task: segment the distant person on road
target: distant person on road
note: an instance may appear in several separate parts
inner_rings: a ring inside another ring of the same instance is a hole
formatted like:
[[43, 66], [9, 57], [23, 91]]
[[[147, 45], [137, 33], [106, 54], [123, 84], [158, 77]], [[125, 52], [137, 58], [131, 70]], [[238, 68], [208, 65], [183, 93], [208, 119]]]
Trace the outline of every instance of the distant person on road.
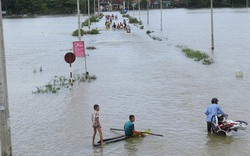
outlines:
[[116, 28], [116, 25], [114, 21], [112, 28]]
[[135, 116], [134, 115], [130, 115], [129, 117], [129, 121], [126, 122], [124, 126], [125, 135], [131, 137], [141, 135], [143, 136], [143, 133], [139, 131], [136, 131], [134, 128], [134, 123], [133, 123], [135, 120]]
[[125, 29], [126, 27], [127, 23], [126, 25], [126, 20], [124, 18], [123, 23]]
[[225, 117], [229, 116], [228, 115], [224, 113], [220, 106], [218, 105], [218, 101], [220, 101], [216, 98], [214, 98], [211, 100], [211, 104], [207, 107], [205, 111], [205, 115], [207, 115], [207, 131], [210, 132], [211, 132], [212, 124], [211, 126], [212, 122], [212, 120], [211, 122], [213, 116], [218, 116], [218, 114], [220, 114]]
[[101, 145], [105, 144], [103, 142], [103, 138], [102, 134], [101, 125], [99, 119], [99, 112], [100, 108], [98, 104], [95, 104], [94, 107], [94, 112], [92, 114], [92, 125], [94, 132], [92, 140], [92, 144], [94, 145], [95, 137], [98, 130], [100, 137], [100, 141]]

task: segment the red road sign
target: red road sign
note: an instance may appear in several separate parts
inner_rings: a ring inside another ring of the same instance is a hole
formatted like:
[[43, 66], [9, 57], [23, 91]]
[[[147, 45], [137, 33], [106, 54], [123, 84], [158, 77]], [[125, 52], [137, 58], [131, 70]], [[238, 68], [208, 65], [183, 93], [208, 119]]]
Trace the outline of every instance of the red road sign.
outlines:
[[64, 58], [66, 62], [70, 64], [74, 62], [76, 57], [75, 58], [75, 54], [71, 52], [69, 52], [65, 54]]

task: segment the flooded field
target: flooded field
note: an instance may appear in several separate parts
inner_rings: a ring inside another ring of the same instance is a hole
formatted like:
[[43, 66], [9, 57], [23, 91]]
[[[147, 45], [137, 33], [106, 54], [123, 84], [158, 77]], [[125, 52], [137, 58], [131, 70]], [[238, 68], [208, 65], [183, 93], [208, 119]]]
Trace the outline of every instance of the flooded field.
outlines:
[[[60, 156], [80, 156], [84, 155], [107, 156], [164, 156], [168, 155], [183, 156], [191, 155], [206, 156], [216, 155], [241, 156], [248, 155], [250, 151], [250, 138], [249, 129], [237, 132], [225, 137], [207, 134], [204, 111], [212, 98], [217, 97], [222, 108], [229, 116], [233, 120], [239, 119], [250, 122], [249, 116], [250, 60], [250, 37], [250, 10], [245, 9], [214, 9], [214, 18], [215, 49], [211, 51], [210, 28], [210, 9], [189, 10], [185, 9], [175, 9], [163, 10], [163, 31], [160, 30], [160, 10], [150, 10], [149, 24], [147, 24], [147, 11], [141, 11], [140, 15], [144, 26], [143, 30], [131, 24], [131, 34], [123, 30], [108, 30], [104, 28], [105, 19], [91, 26], [101, 30], [101, 34], [82, 36], [86, 46], [96, 46], [96, 50], [85, 50], [89, 55], [87, 59], [87, 68], [90, 75], [96, 75], [97, 79], [95, 81], [76, 84], [70, 89], [66, 88], [62, 89], [56, 94], [31, 94], [37, 87], [45, 85], [57, 76], [69, 77], [69, 66], [64, 60], [64, 56], [67, 52], [72, 51], [72, 42], [79, 39], [71, 36], [72, 32], [77, 29], [77, 16], [45, 16], [36, 18], [20, 19], [4, 19], [4, 31], [11, 124], [13, 154], [17, 156], [51, 155]], [[122, 132], [111, 132], [110, 128], [122, 128], [131, 113], [136, 117], [135, 126], [137, 130], [150, 128], [155, 133], [163, 134], [165, 137], [149, 136], [142, 138], [136, 138], [100, 147], [92, 147], [91, 142], [93, 131], [91, 125], [91, 114], [95, 103], [100, 104], [100, 117], [104, 138], [113, 137], [123, 134]], [[215, 63], [207, 66], [186, 57], [182, 52], [180, 46], [184, 46], [205, 52], [213, 58]], [[84, 58], [77, 58], [72, 65], [74, 73], [84, 73]], [[151, 34], [163, 39], [163, 41], [152, 40], [146, 33], [147, 29], [155, 32]], [[242, 71], [244, 75], [241, 79], [235, 76], [237, 71]], [[118, 14], [118, 22], [123, 21], [122, 16], [115, 12], [103, 14]], [[139, 12], [134, 12], [135, 17], [139, 19]]]

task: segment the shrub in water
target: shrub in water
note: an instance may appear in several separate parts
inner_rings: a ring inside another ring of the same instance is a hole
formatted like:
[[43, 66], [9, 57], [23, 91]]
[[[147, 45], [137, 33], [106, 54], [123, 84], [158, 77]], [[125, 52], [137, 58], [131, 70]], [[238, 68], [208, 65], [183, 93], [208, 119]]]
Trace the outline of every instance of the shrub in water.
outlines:
[[92, 29], [91, 32], [90, 30], [88, 34], [99, 34], [99, 30], [95, 29]]
[[137, 18], [130, 17], [129, 19], [129, 23], [139, 23], [139, 20], [138, 22]]
[[[78, 29], [74, 31], [72, 35], [73, 36], [78, 36]], [[82, 37], [84, 33], [84, 30], [80, 29], [80, 33]]]
[[[71, 84], [70, 79], [68, 79], [63, 76], [59, 77], [55, 76], [53, 81], [50, 82], [44, 86], [40, 87], [36, 87], [37, 90], [32, 92], [33, 93], [58, 93], [56, 92], [62, 88], [60, 87], [66, 88], [70, 88]], [[73, 83], [78, 82], [84, 82], [86, 81], [91, 82], [92, 80], [96, 80], [96, 76], [94, 74], [93, 76], [82, 74], [74, 74], [73, 79]]]
[[212, 58], [208, 57], [210, 56], [206, 54], [206, 53], [195, 50], [193, 50], [189, 48], [182, 48], [182, 50], [188, 58], [192, 58], [196, 61], [200, 61], [203, 60], [202, 64], [207, 65], [209, 65], [213, 63], [214, 62]]

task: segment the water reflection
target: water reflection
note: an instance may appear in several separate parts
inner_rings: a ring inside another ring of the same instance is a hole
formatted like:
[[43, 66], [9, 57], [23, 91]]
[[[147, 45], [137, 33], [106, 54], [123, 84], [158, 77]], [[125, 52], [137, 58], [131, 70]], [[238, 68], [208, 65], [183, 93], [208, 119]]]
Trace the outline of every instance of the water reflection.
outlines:
[[208, 133], [207, 136], [208, 141], [207, 139], [207, 145], [213, 145], [217, 146], [218, 143], [218, 145], [223, 144], [231, 144], [233, 141], [233, 137], [231, 136], [220, 135], [218, 134]]
[[[88, 64], [90, 73], [95, 74], [98, 78], [95, 82], [87, 83], [74, 87], [70, 93], [66, 89], [55, 95], [35, 95], [30, 93], [35, 87], [45, 85], [56, 75], [63, 75], [68, 76], [68, 67], [63, 58], [64, 54], [72, 47], [72, 41], [77, 40], [71, 36], [71, 32], [75, 29], [77, 17], [62, 17], [26, 19], [4, 19], [6, 50], [10, 103], [14, 155], [26, 155], [27, 151], [32, 155], [39, 153], [50, 153], [57, 149], [57, 155], [69, 154], [78, 156], [80, 152], [86, 155], [155, 155], [159, 156], [172, 155], [249, 155], [250, 150], [249, 145], [250, 135], [246, 132], [238, 132], [231, 137], [227, 137], [207, 134], [202, 132], [205, 121], [203, 111], [211, 97], [217, 96], [222, 100], [221, 104], [232, 117], [248, 121], [249, 117], [249, 96], [248, 96], [250, 80], [249, 60], [250, 56], [249, 50], [250, 18], [249, 13], [233, 13], [239, 9], [215, 9], [216, 50], [210, 53], [210, 40], [209, 9], [192, 10], [180, 9], [168, 9], [163, 11], [165, 17], [163, 22], [165, 26], [163, 32], [159, 32], [159, 10], [150, 10], [150, 16], [154, 17], [154, 22], [146, 29], [140, 30], [132, 25], [132, 33], [128, 34], [123, 31], [104, 30], [104, 21], [100, 21], [101, 35], [89, 36], [84, 36], [84, 40], [87, 46], [92, 45], [98, 48], [93, 51], [89, 51]], [[115, 135], [108, 130], [115, 125], [123, 125], [129, 114], [136, 114], [138, 118], [137, 125], [163, 133], [165, 137], [161, 139], [153, 137], [137, 138], [101, 147], [91, 148], [91, 136], [93, 132], [91, 125], [90, 117], [94, 102], [102, 104], [101, 118], [104, 136]], [[204, 66], [186, 58], [176, 45], [184, 45], [196, 50], [203, 50], [214, 58], [215, 62], [212, 66]], [[168, 37], [167, 41], [157, 42], [148, 37], [145, 32], [147, 29], [153, 30], [155, 35], [161, 34]], [[79, 69], [79, 72], [84, 71], [83, 60], [76, 60], [72, 69]], [[240, 79], [235, 78], [235, 72], [240, 70], [244, 72], [244, 77]], [[33, 73], [33, 69], [43, 66], [43, 72]], [[146, 23], [146, 11], [142, 12], [142, 21]], [[81, 142], [86, 138], [87, 145]], [[58, 148], [58, 142], [62, 143]]]
[[136, 154], [138, 151], [139, 146], [141, 145], [144, 139], [141, 137], [136, 137], [126, 140], [126, 141], [124, 145], [124, 149], [125, 149], [127, 154], [130, 156], [134, 156], [138, 155]]
[[93, 147], [93, 156], [103, 156], [103, 150], [104, 146], [100, 146], [96, 147]]

